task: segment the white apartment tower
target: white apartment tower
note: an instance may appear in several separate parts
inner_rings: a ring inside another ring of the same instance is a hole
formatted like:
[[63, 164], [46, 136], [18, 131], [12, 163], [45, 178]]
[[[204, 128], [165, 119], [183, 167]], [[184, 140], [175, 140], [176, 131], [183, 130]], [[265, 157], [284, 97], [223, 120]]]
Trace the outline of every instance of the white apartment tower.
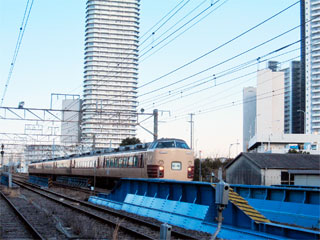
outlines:
[[243, 89], [243, 152], [247, 152], [248, 150], [248, 144], [250, 140], [254, 135], [255, 137], [256, 117], [256, 97], [257, 99], [256, 92], [256, 88], [254, 87], [247, 87]]
[[135, 136], [137, 96], [138, 58], [139, 11], [139, 0], [87, 0], [85, 38], [85, 53], [83, 107], [82, 108], [82, 142], [85, 144], [91, 144], [95, 148], [118, 147], [122, 139]]
[[305, 0], [305, 43], [306, 55], [305, 60], [306, 66], [305, 70], [306, 86], [306, 109], [305, 113], [306, 123], [306, 134], [320, 134], [320, 0]]

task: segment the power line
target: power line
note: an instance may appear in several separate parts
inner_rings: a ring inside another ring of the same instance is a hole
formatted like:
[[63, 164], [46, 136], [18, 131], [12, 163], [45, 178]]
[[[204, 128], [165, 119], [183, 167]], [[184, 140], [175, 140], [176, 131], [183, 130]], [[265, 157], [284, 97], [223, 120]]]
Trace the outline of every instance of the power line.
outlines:
[[[187, 0], [186, 3], [185, 3], [176, 11], [165, 21], [154, 31], [153, 30], [152, 34], [143, 41], [142, 42], [141, 44], [140, 42], [140, 46], [142, 45], [152, 36], [162, 27], [173, 17], [184, 7], [191, 1], [189, 0]], [[181, 4], [184, 1], [181, 1], [177, 6]], [[162, 17], [161, 21], [163, 19]], [[204, 0], [206, 1], [208, 0]]]
[[[198, 8], [208, 0], [205, 0], [203, 1], [188, 13], [178, 21], [173, 25], [176, 26], [187, 17]], [[170, 28], [167, 30], [158, 37], [155, 41], [157, 41], [159, 39], [169, 31], [172, 29]], [[144, 48], [139, 52], [142, 52], [143, 51], [153, 43], [148, 44], [145, 48]], [[141, 43], [140, 46], [145, 42], [145, 41]], [[153, 34], [155, 33], [154, 31]]]
[[177, 29], [171, 33], [159, 42], [154, 46], [147, 51], [140, 55], [140, 58], [144, 56], [147, 53], [153, 49], [167, 39], [180, 30], [184, 27], [186, 26], [200, 16], [213, 6], [215, 4], [221, 0], [218, 0], [218, 1], [213, 4], [214, 3], [209, 4], [211, 5], [209, 6], [192, 18]]
[[[238, 54], [223, 61], [210, 67], [193, 74], [189, 76], [179, 80], [175, 82], [150, 91], [140, 95], [139, 97], [150, 94], [152, 93], [176, 84], [191, 78], [201, 74], [230, 61], [243, 55], [249, 52], [266, 44], [296, 29], [300, 27], [300, 25], [297, 26], [292, 28], [278, 35], [251, 48]], [[302, 40], [297, 40], [300, 41]], [[296, 43], [291, 43], [294, 44]]]
[[[241, 100], [232, 101], [232, 102], [219, 105], [215, 106], [211, 109], [208, 109], [204, 111], [199, 110], [199, 111], [194, 114], [196, 115], [206, 114], [208, 113], [225, 109], [241, 105], [245, 103], [247, 103], [270, 98], [277, 96], [283, 95], [286, 93], [273, 94], [277, 91], [283, 90], [286, 88], [280, 88], [282, 89], [278, 89], [258, 95], [253, 99], [245, 101]], [[170, 119], [165, 121], [170, 122], [180, 120], [184, 118], [189, 115], [183, 114], [185, 115], [176, 116], [172, 119]], [[272, 96], [261, 97], [261, 96], [272, 93]], [[291, 92], [290, 90], [287, 92]], [[256, 98], [259, 97], [261, 98]]]
[[[222, 85], [233, 81], [238, 80], [244, 77], [249, 76], [256, 73], [256, 71], [255, 71], [243, 75], [239, 77], [233, 78], [219, 84], [215, 85], [202, 89], [199, 90], [188, 94], [180, 97], [163, 102], [161, 104], [157, 104], [157, 106], [159, 106], [170, 102], [170, 103], [174, 101], [179, 100], [183, 98], [188, 97], [195, 94], [205, 91], [209, 89], [211, 89], [220, 85]], [[293, 58], [290, 58], [290, 59], [283, 62], [282, 63], [291, 61], [299, 57], [300, 57], [300, 55]], [[255, 78], [255, 77], [248, 80], [249, 81]], [[220, 94], [222, 93], [224, 92], [220, 92]]]
[[[144, 58], [139, 61], [140, 64], [150, 57], [158, 52], [169, 44], [171, 43], [182, 35], [193, 27], [200, 22], [210, 15], [212, 13], [218, 9], [225, 4], [225, 3], [230, 0], [224, 0], [220, 5], [213, 9], [201, 18], [186, 29], [177, 35], [172, 39], [170, 40], [155, 51], [150, 54]], [[149, 52], [151, 50], [150, 48]]]
[[206, 53], [202, 55], [175, 69], [161, 76], [142, 85], [139, 88], [145, 87], [146, 86], [161, 79], [170, 75], [175, 72], [179, 71], [180, 69], [184, 68], [197, 61], [201, 59], [215, 51], [223, 47], [239, 38], [253, 30], [258, 27], [269, 21], [279, 15], [286, 11], [300, 2], [299, 0], [291, 5], [275, 14], [256, 25], [243, 32], [230, 40], [213, 49]]
[[[254, 59], [230, 68], [228, 69], [213, 75], [194, 81], [183, 86], [181, 87], [189, 87], [182, 90], [180, 86], [171, 91], [160, 94], [157, 95], [156, 100], [155, 97], [151, 97], [139, 103], [146, 103], [164, 98], [172, 97], [173, 96], [189, 90], [202, 85], [211, 81], [242, 70], [248, 68], [276, 57], [282, 56], [300, 49], [301, 48], [297, 48], [277, 55], [263, 60], [262, 62], [261, 59], [266, 57], [267, 56], [277, 52], [299, 42], [300, 41], [297, 41], [292, 44], [286, 45], [286, 46], [270, 52], [264, 55]], [[246, 74], [240, 77], [241, 78], [245, 76], [250, 75], [256, 72], [257, 71], [255, 71], [248, 74]], [[216, 84], [216, 81], [214, 86], [218, 86], [222, 84]], [[256, 62], [253, 64], [249, 64], [253, 62]], [[257, 63], [256, 64], [258, 58], [259, 62]], [[211, 88], [212, 86], [208, 87]]]
[[181, 1], [172, 9], [163, 17], [155, 24], [144, 33], [139, 39], [140, 40], [145, 36], [155, 27], [160, 23], [163, 21], [161, 20], [163, 20], [175, 10], [178, 6], [184, 2], [184, 0]]
[[[13, 71], [17, 57], [18, 56], [22, 41], [24, 34], [29, 18], [33, 4], [34, 0], [31, 1], [30, 8], [29, 5], [29, 0], [27, 2], [27, 3], [23, 17], [23, 18], [19, 31], [19, 33], [14, 53], [10, 66], [9, 72], [1, 100], [1, 102], [0, 106], [2, 106], [7, 90], [10, 80], [12, 76]], [[29, 11], [28, 9], [29, 6]], [[27, 17], [26, 16], [27, 13]]]

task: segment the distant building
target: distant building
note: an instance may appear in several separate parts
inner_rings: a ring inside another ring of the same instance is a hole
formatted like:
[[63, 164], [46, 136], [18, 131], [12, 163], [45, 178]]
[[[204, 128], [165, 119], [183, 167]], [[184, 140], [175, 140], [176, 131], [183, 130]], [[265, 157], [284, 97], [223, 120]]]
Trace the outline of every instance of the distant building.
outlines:
[[256, 88], [254, 87], [247, 87], [243, 89], [243, 151], [246, 152], [248, 148], [248, 144], [250, 139], [255, 135], [255, 130], [256, 110]]
[[242, 153], [226, 166], [226, 181], [231, 184], [268, 185], [266, 186], [275, 185], [295, 185], [316, 186], [320, 186], [320, 155], [302, 154], [281, 154], [259, 153]]
[[81, 116], [80, 112], [81, 108], [81, 100], [79, 99], [67, 99], [62, 101], [62, 110], [63, 110], [62, 114], [61, 133], [61, 143], [64, 145], [75, 145], [79, 144], [80, 140], [80, 126]]
[[256, 129], [255, 134], [264, 135], [262, 136], [266, 137], [270, 136], [275, 133], [284, 133], [284, 72], [272, 71], [278, 69], [278, 65], [275, 62], [267, 64], [270, 68], [258, 71], [257, 82], [257, 89], [256, 112]]
[[305, 112], [306, 116], [306, 134], [320, 134], [320, 0], [306, 0], [301, 4], [305, 7], [304, 11], [305, 23], [305, 37], [305, 41], [302, 46], [304, 46], [305, 50], [305, 62], [306, 104]]
[[107, 1], [87, 0], [86, 14], [85, 37], [84, 84], [82, 116], [82, 143], [97, 148], [118, 147], [122, 140], [128, 137], [134, 137], [135, 135], [137, 117], [136, 112], [137, 100], [138, 57], [139, 14], [139, 0], [127, 0]]
[[264, 135], [258, 134], [251, 138], [248, 144], [248, 152], [269, 153], [288, 153], [289, 150], [300, 152], [305, 152], [313, 154], [320, 154], [320, 135], [310, 134], [309, 135], [305, 134], [291, 134], [273, 133], [268, 136]]
[[304, 123], [305, 101], [305, 88], [302, 82], [301, 77], [300, 65], [300, 61], [292, 61], [289, 67], [282, 70], [284, 73], [285, 90], [284, 101], [284, 133], [303, 134], [304, 132]]

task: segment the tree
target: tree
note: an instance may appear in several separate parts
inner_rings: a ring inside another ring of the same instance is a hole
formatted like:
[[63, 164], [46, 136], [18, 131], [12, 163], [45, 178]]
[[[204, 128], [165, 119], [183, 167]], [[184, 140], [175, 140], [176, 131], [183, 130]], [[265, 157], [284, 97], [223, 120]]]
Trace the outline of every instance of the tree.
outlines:
[[[212, 172], [214, 172], [216, 178], [218, 175], [218, 169], [221, 167], [223, 167], [223, 163], [219, 160], [221, 159], [216, 159], [206, 158], [206, 159], [201, 161], [201, 170], [202, 180], [205, 181], [209, 181], [211, 176]], [[194, 181], [199, 181], [199, 160], [197, 157], [194, 162]]]
[[128, 138], [123, 139], [120, 145], [121, 146], [132, 145], [136, 144], [141, 143], [140, 139], [138, 138], [133, 137], [131, 138], [128, 137]]

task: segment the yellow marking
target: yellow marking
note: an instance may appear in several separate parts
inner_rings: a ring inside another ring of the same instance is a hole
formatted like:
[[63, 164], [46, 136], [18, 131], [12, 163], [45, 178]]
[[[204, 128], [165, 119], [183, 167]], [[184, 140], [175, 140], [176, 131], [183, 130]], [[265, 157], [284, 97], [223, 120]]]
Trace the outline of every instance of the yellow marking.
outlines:
[[232, 190], [234, 189], [230, 189], [229, 196], [230, 201], [236, 206], [240, 209], [250, 218], [256, 222], [271, 222], [266, 218], [258, 211], [251, 206], [249, 204], [244, 198], [237, 193]]
[[245, 204], [241, 203], [237, 203], [238, 206], [241, 207], [249, 208], [254, 209], [254, 208], [247, 203]]
[[259, 212], [257, 213], [249, 213], [251, 212], [247, 213], [249, 215], [253, 217], [256, 217], [266, 219], [264, 218], [263, 218]]
[[271, 222], [267, 219], [264, 219], [253, 217], [250, 218], [252, 219], [259, 222], [264, 222], [268, 223]]
[[[248, 201], [247, 201], [241, 196], [238, 193], [234, 192], [232, 188], [230, 188], [229, 195], [229, 200], [245, 214], [251, 219], [255, 221], [256, 223], [265, 222], [271, 222], [266, 218], [258, 211], [251, 206], [249, 205]], [[213, 187], [217, 186], [214, 184], [212, 184]]]
[[231, 202], [244, 203], [248, 203], [246, 200], [236, 199], [229, 198]]
[[241, 206], [237, 206], [244, 211], [250, 212], [259, 213], [258, 211], [252, 208], [245, 207]]

